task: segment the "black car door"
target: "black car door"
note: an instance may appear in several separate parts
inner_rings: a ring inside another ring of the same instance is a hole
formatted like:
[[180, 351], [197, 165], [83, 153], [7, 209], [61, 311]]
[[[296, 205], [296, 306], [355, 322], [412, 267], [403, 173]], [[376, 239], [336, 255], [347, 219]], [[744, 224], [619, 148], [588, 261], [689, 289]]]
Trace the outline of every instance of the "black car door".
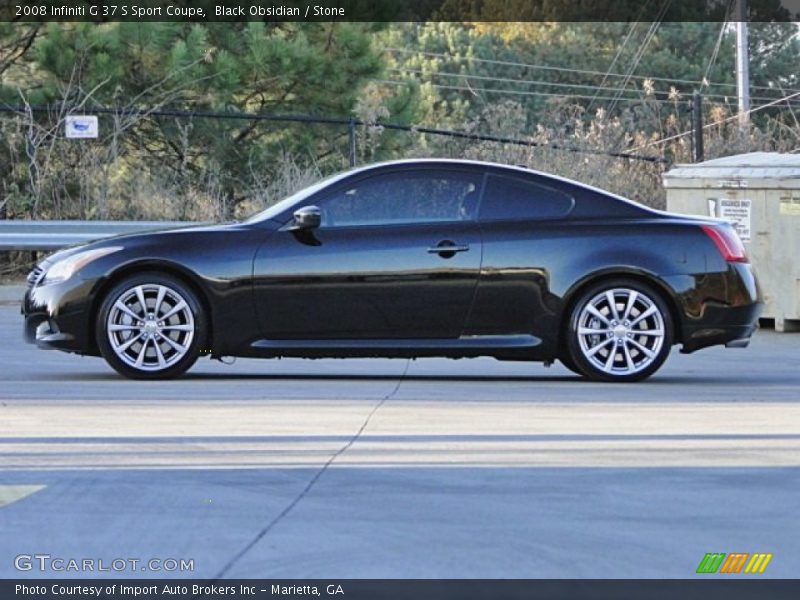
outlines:
[[573, 238], [566, 219], [576, 202], [566, 190], [556, 189], [529, 177], [488, 174], [480, 207], [479, 222], [482, 230], [483, 248], [482, 271], [473, 308], [465, 330], [465, 335], [499, 335], [530, 334], [541, 336], [555, 321], [561, 300], [550, 292], [550, 287], [554, 279], [564, 275], [567, 268], [560, 263], [571, 254], [563, 250], [581, 241]]
[[272, 234], [258, 251], [254, 263], [254, 291], [262, 334], [267, 339], [456, 338], [461, 335], [473, 300], [481, 263], [481, 237], [474, 218], [483, 181], [482, 171], [453, 168], [399, 168], [344, 180], [292, 209], [311, 204], [321, 207], [322, 226], [310, 231], [290, 231], [285, 228]]

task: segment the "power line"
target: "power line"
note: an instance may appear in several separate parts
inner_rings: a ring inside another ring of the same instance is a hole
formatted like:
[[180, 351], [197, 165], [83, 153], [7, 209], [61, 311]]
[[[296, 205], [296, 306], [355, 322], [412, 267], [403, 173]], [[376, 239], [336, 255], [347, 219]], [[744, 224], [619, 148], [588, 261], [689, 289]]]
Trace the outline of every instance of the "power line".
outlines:
[[796, 112], [792, 110], [792, 106], [790, 102], [786, 101], [786, 106], [790, 111], [790, 113], [794, 121], [795, 125], [798, 129], [799, 132], [800, 130], [800, 121], [795, 113]]
[[[530, 80], [514, 78], [456, 73], [444, 71], [427, 71], [406, 67], [393, 67], [386, 70], [390, 72], [402, 74], [409, 73], [420, 76], [435, 77], [444, 77], [504, 83], [510, 83], [518, 85], [538, 85], [554, 87], [563, 87], [573, 89], [577, 88], [591, 90], [616, 92], [621, 90], [630, 93], [638, 92], [640, 90], [627, 89], [616, 87], [601, 86], [590, 84], [579, 84], [555, 82], [544, 80]], [[703, 94], [707, 98], [717, 98], [726, 99], [735, 98], [735, 94]], [[673, 92], [662, 90], [653, 90], [652, 94], [670, 96]], [[772, 97], [753, 97], [753, 99], [768, 101], [776, 99]], [[642, 99], [640, 95], [636, 100]]]
[[[519, 85], [540, 85], [544, 86], [587, 89], [592, 89], [600, 91], [618, 91], [623, 88], [598, 86], [587, 84], [578, 84], [554, 82], [543, 80], [530, 80], [490, 76], [476, 75], [461, 73], [455, 73], [443, 71], [430, 72], [412, 68], [403, 67], [399, 68], [389, 68], [388, 71], [399, 73], [410, 73], [422, 76], [459, 78], [504, 83], [511, 83]], [[631, 92], [635, 90], [627, 90], [623, 89], [622, 91]], [[667, 92], [657, 92], [660, 93], [669, 93]]]
[[[631, 76], [640, 62], [646, 50], [653, 38], [660, 24], [661, 20], [672, 0], [665, 0], [659, 12], [655, 21], [651, 24], [634, 57], [633, 62], [626, 74], [621, 86], [623, 89], [626, 88], [630, 80]], [[614, 100], [609, 104], [608, 113], [611, 114], [622, 96], [622, 89], [616, 95]]]
[[[452, 60], [469, 61], [479, 63], [518, 67], [527, 69], [552, 71], [602, 76], [607, 73], [600, 71], [545, 65], [541, 65], [511, 61], [507, 61], [492, 59], [485, 59], [469, 56], [456, 56], [452, 54], [408, 49], [387, 47], [385, 51], [405, 54], [444, 58]], [[631, 79], [659, 81], [670, 83], [681, 83], [695, 85], [703, 84], [701, 81], [677, 78], [670, 78], [651, 76], [640, 76], [632, 75]], [[714, 83], [715, 86], [736, 88], [736, 83]], [[751, 88], [775, 91], [775, 87], [765, 86], [751, 86]], [[608, 73], [608, 77], [626, 77], [621, 73]], [[789, 91], [800, 91], [799, 89], [785, 88]]]
[[[475, 94], [479, 92], [481, 93], [507, 95], [554, 97], [563, 98], [586, 99], [591, 100], [594, 96], [579, 94], [569, 94], [550, 92], [545, 92], [514, 90], [507, 90], [491, 88], [478, 88], [470, 86], [461, 86], [442, 84], [438, 84], [430, 82], [422, 82], [436, 89], [444, 89], [454, 91], [460, 91], [469, 92]], [[378, 79], [374, 79], [375, 82], [390, 85], [408, 85], [408, 81], [402, 81]], [[641, 98], [621, 98], [619, 101], [640, 103], [645, 101]], [[671, 104], [673, 101], [662, 99], [653, 98], [648, 101], [666, 104]], [[597, 100], [614, 100], [613, 96], [596, 97]]]
[[[445, 90], [465, 92], [475, 95], [479, 93], [493, 94], [510, 96], [541, 97], [549, 97], [571, 99], [587, 99], [591, 100], [594, 96], [580, 94], [511, 90], [507, 90], [492, 88], [487, 88], [441, 84], [430, 82], [420, 82], [438, 90]], [[637, 103], [654, 102], [660, 104], [674, 104], [673, 100], [653, 98], [620, 98], [618, 102]], [[409, 84], [409, 81], [403, 81], [380, 79], [371, 79], [376, 83], [397, 86], [405, 86]], [[599, 96], [595, 99], [602, 101], [608, 101], [616, 99], [610, 96]], [[784, 97], [779, 101], [785, 101]], [[770, 97], [765, 100], [772, 100]]]
[[728, 0], [724, 17], [722, 22], [717, 40], [710, 59], [707, 65], [701, 85], [708, 87], [710, 87], [710, 83], [708, 78], [711, 70], [717, 59], [726, 28], [728, 24], [727, 17], [732, 5], [735, 0]]
[[[617, 61], [620, 57], [625, 47], [630, 40], [634, 31], [635, 31], [638, 21], [638, 19], [631, 23], [627, 34], [622, 43], [617, 50], [614, 57], [602, 79], [600, 86], [604, 86]], [[639, 14], [640, 18], [649, 4], [650, 0], [646, 0], [643, 4]], [[594, 98], [590, 102], [587, 108], [587, 112], [590, 111], [596, 99], [597, 91]]]
[[[684, 132], [634, 148], [630, 152], [634, 152], [658, 145], [692, 134], [694, 130], [689, 130]], [[747, 111], [748, 115], [753, 113], [796, 97], [800, 96], [800, 90], [783, 98], [778, 99], [751, 109]], [[702, 129], [706, 129], [734, 120], [739, 119], [739, 114], [707, 124]]]

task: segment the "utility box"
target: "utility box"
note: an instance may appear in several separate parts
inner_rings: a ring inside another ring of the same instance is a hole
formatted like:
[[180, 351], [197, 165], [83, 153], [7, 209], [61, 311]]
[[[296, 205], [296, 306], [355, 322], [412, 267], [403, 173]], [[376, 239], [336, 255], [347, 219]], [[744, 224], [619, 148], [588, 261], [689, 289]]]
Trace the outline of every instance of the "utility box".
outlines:
[[731, 221], [744, 243], [759, 280], [766, 304], [762, 318], [774, 319], [776, 331], [800, 331], [800, 154], [755, 152], [726, 157], [693, 164], [679, 164], [663, 175], [667, 198], [667, 210], [676, 213], [717, 217]]

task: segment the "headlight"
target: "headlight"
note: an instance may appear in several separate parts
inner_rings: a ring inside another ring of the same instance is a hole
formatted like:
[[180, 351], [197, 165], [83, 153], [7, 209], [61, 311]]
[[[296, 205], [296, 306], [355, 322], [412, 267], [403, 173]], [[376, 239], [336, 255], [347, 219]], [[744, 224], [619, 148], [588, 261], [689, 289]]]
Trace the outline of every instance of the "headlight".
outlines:
[[41, 281], [41, 285], [49, 284], [67, 280], [75, 273], [93, 261], [97, 259], [122, 249], [121, 247], [103, 247], [79, 252], [55, 263], [48, 269], [44, 277]]

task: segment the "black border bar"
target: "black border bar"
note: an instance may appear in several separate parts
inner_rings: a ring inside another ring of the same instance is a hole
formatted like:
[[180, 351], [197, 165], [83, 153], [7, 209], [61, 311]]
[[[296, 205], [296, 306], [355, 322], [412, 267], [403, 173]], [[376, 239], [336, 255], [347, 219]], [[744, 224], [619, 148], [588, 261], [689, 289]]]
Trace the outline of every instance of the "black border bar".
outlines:
[[[90, 598], [109, 600], [253, 600], [275, 599], [314, 600], [321, 598], [354, 600], [654, 600], [795, 600], [800, 597], [800, 580], [760, 579], [756, 576], [728, 576], [710, 575], [695, 579], [679, 580], [566, 580], [477, 580], [354, 580], [350, 579], [302, 580], [231, 579], [210, 581], [181, 579], [141, 580], [106, 579], [26, 580], [0, 580], [0, 598], [7, 600], [25, 598], [31, 600], [86, 600]], [[124, 585], [140, 589], [150, 588], [148, 593], [120, 593]], [[24, 586], [29, 590], [39, 587], [39, 592], [23, 593], [18, 586]], [[165, 585], [178, 593], [165, 594]]]
[[[343, 21], [354, 22], [422, 22], [426, 21], [487, 22], [637, 22], [735, 21], [735, 0], [1, 0], [0, 5], [0, 21], [37, 22], [55, 21], [126, 22], [168, 21], [189, 22], [315, 22]], [[787, 22], [800, 20], [800, 0], [745, 0], [748, 20], [760, 22]]]

